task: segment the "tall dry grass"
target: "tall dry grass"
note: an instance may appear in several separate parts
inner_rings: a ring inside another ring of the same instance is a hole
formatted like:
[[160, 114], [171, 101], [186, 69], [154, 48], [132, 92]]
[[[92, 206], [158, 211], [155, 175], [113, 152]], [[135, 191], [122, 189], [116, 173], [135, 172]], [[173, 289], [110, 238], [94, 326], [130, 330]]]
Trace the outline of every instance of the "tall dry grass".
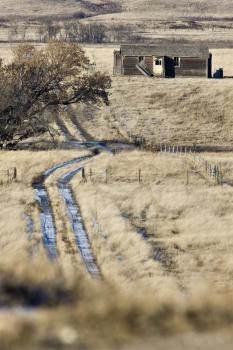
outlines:
[[[230, 255], [232, 245], [230, 228], [232, 224], [231, 205], [232, 187], [211, 186], [183, 159], [171, 156], [137, 152], [128, 152], [113, 156], [103, 154], [92, 160], [85, 168], [88, 175], [92, 169], [92, 181], [87, 177], [87, 182], [79, 184], [80, 178], [73, 179], [72, 185], [80, 204], [96, 255], [105, 275], [113, 280], [115, 284], [128, 287], [140, 283], [140, 289], [146, 288], [158, 294], [170, 290], [179, 292], [183, 290], [190, 293], [199, 288], [207, 288], [211, 285], [217, 292], [225, 292], [232, 289], [231, 277], [232, 272]], [[139, 166], [144, 174], [153, 174], [150, 182], [147, 176], [140, 184], [130, 179], [132, 170], [138, 171]], [[109, 178], [105, 185], [105, 168], [111, 169], [114, 176]], [[228, 170], [232, 165], [232, 159], [229, 154], [228, 158]], [[146, 233], [148, 240], [144, 241], [142, 237], [142, 232]], [[221, 160], [221, 156], [213, 155], [215, 161]], [[189, 174], [189, 182], [187, 185], [187, 170]], [[122, 171], [126, 175], [122, 179]]]
[[[79, 175], [72, 180], [72, 188], [80, 205], [92, 246], [103, 274], [103, 282], [97, 284], [89, 280], [83, 271], [78, 251], [70, 252], [63, 239], [70, 239], [72, 249], [75, 248], [64, 205], [60, 200], [56, 185], [57, 179], [66, 171], [61, 169], [46, 182], [52, 204], [56, 226], [58, 230], [58, 243], [61, 254], [57, 264], [49, 264], [41, 251], [32, 259], [26, 256], [26, 237], [22, 221], [18, 221], [18, 212], [25, 212], [25, 205], [19, 200], [26, 195], [33, 203], [33, 195], [30, 185], [31, 179], [46, 168], [59, 161], [77, 156], [77, 151], [24, 152], [0, 152], [0, 159], [7, 166], [14, 164], [19, 170], [19, 182], [5, 186], [5, 210], [2, 203], [1, 210], [6, 214], [0, 218], [5, 224], [1, 232], [1, 239], [5, 238], [5, 244], [1, 244], [0, 293], [0, 304], [32, 306], [35, 302], [43, 307], [38, 310], [28, 312], [24, 309], [20, 312], [0, 311], [1, 347], [8, 348], [76, 348], [98, 349], [137, 348], [136, 341], [149, 350], [155, 343], [159, 346], [172, 342], [174, 349], [192, 348], [192, 343], [198, 339], [207, 346], [217, 347], [216, 339], [221, 339], [221, 348], [227, 349], [232, 338], [231, 334], [233, 318], [231, 307], [232, 300], [231, 235], [228, 228], [232, 226], [231, 204], [232, 188], [210, 187], [197, 173], [192, 173], [189, 186], [185, 184], [186, 166], [180, 158], [140, 152], [130, 152], [117, 155], [101, 154], [85, 165], [99, 172], [105, 167], [126, 172], [142, 167], [145, 172], [153, 171], [158, 179], [139, 184], [115, 179], [107, 185], [101, 181], [82, 183]], [[20, 209], [14, 209], [14, 227], [8, 226], [10, 208], [17, 201]], [[224, 157], [225, 169], [232, 166], [232, 158], [230, 154]], [[153, 255], [159, 248], [163, 251], [160, 261], [153, 261]], [[149, 239], [145, 242], [138, 233], [139, 228], [146, 230]], [[220, 155], [209, 155], [217, 162]], [[219, 336], [214, 337], [212, 331], [217, 329]], [[200, 330], [207, 333], [199, 334]]]

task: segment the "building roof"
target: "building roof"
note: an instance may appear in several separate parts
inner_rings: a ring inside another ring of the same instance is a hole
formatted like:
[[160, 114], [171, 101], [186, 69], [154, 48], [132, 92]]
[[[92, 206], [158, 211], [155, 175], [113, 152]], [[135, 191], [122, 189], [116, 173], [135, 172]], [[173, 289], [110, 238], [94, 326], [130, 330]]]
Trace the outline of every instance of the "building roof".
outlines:
[[122, 44], [121, 47], [121, 54], [124, 56], [153, 56], [184, 57], [192, 57], [209, 58], [209, 50], [207, 47], [199, 46], [175, 45], [170, 44], [166, 46], [164, 45], [149, 45], [129, 44]]

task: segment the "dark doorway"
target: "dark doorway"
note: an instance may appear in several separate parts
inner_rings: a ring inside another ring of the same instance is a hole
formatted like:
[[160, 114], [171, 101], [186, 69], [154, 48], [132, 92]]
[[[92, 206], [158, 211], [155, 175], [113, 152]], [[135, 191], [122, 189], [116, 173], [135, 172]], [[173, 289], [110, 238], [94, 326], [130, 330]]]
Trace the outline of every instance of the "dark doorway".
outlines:
[[210, 54], [208, 61], [208, 78], [211, 78], [212, 76], [212, 54]]
[[165, 77], [169, 77], [174, 78], [175, 76], [174, 60], [172, 58], [168, 57], [164, 57], [165, 74]]

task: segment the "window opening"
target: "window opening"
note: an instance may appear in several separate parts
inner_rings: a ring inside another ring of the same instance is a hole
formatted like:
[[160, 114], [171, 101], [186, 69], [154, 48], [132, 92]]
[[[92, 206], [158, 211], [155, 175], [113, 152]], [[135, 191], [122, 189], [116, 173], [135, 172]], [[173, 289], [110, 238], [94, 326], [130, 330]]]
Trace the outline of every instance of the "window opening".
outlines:
[[161, 66], [162, 64], [162, 60], [160, 59], [156, 59], [155, 61], [155, 65]]
[[180, 66], [180, 58], [178, 57], [174, 57], [174, 66]]

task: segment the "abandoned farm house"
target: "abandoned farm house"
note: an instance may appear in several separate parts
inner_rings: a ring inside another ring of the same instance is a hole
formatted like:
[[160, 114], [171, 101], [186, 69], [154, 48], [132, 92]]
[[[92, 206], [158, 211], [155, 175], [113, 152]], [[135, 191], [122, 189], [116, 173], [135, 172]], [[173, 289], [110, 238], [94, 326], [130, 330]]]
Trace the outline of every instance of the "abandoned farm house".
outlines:
[[121, 45], [120, 51], [114, 51], [114, 75], [142, 75], [150, 77], [174, 77], [178, 76], [183, 77], [211, 77], [212, 57], [207, 47], [171, 45], [167, 46], [151, 45], [139, 45], [135, 44], [129, 45], [123, 44], [125, 45]]

